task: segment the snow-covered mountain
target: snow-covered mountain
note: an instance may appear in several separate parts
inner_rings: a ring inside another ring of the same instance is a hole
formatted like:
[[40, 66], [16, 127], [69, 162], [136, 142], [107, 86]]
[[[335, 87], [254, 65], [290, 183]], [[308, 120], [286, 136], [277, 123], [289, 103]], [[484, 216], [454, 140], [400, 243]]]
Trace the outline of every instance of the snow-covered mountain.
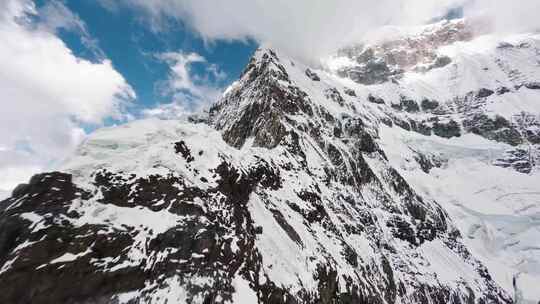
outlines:
[[58, 171], [36, 175], [0, 205], [0, 303], [420, 303], [537, 303], [540, 298], [536, 285], [540, 280], [540, 185], [539, 181], [540, 107], [540, 34], [507, 36], [473, 35], [463, 20], [434, 24], [394, 40], [345, 48], [316, 68], [267, 47], [257, 51], [242, 75], [211, 109], [208, 118], [186, 122], [143, 120], [96, 131]]

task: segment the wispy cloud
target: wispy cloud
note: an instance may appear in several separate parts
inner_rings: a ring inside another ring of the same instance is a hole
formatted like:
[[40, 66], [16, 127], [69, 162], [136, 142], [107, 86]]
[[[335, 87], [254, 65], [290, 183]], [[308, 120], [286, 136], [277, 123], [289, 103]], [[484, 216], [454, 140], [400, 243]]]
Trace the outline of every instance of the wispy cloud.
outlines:
[[61, 29], [78, 34], [83, 45], [98, 59], [105, 59], [106, 57], [102, 50], [99, 48], [98, 41], [90, 35], [86, 25], [77, 14], [73, 13], [70, 9], [65, 6], [63, 2], [52, 0], [47, 2], [44, 6], [40, 8], [39, 15], [41, 20], [38, 24], [41, 28], [41, 30], [47, 30], [53, 33], [57, 33]]
[[540, 1], [534, 0], [382, 0], [375, 1], [365, 0], [274, 0], [270, 1], [236, 0], [221, 1], [211, 0], [118, 0], [117, 7], [120, 3], [144, 13], [153, 28], [159, 28], [169, 20], [179, 20], [198, 33], [206, 40], [240, 40], [253, 39], [261, 43], [268, 43], [291, 54], [308, 58], [317, 58], [330, 52], [343, 45], [359, 41], [367, 32], [386, 25], [418, 25], [445, 15], [449, 10], [464, 6], [465, 16], [482, 16], [493, 22], [495, 30], [525, 30], [539, 26], [540, 22], [537, 13], [540, 9]]
[[157, 59], [167, 64], [169, 69], [168, 78], [158, 84], [158, 89], [161, 95], [171, 101], [156, 108], [143, 111], [143, 115], [163, 118], [168, 119], [180, 118], [186, 115], [203, 111], [219, 98], [223, 90], [223, 83], [227, 76], [217, 65], [209, 63], [204, 57], [196, 53], [172, 52], [168, 52], [155, 55]]
[[92, 62], [75, 56], [56, 34], [57, 29], [71, 30], [91, 39], [83, 22], [60, 2], [50, 2], [41, 8], [37, 8], [31, 0], [5, 0], [0, 2], [0, 36], [3, 40], [0, 44], [0, 90], [3, 99], [0, 123], [0, 189], [11, 188], [37, 170], [44, 170], [51, 164], [69, 154], [86, 134], [80, 124], [101, 124], [107, 117], [115, 117], [121, 119], [125, 116], [124, 108], [135, 97], [135, 93], [120, 73], [116, 71], [109, 60], [103, 59]]
[[540, 19], [538, 15], [540, 11], [540, 1], [536, 0], [521, 0], [517, 1], [507, 0], [470, 0], [465, 3], [464, 8], [465, 16], [483, 18], [487, 20], [492, 26], [491, 31], [500, 32], [506, 33], [511, 32], [536, 31], [540, 30]]

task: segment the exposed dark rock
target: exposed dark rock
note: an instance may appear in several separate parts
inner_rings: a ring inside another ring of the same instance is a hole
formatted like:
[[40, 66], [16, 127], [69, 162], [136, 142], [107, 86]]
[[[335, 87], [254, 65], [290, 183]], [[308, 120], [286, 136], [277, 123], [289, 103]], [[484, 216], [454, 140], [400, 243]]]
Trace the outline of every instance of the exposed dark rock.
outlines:
[[528, 141], [528, 143], [533, 144], [540, 144], [540, 117], [534, 114], [524, 111], [520, 113], [512, 116], [512, 128], [515, 128], [516, 132], [519, 132], [524, 141]]
[[356, 92], [352, 89], [347, 88], [344, 90], [345, 94], [346, 94], [352, 97], [357, 97]]
[[[34, 176], [26, 188], [10, 200], [32, 197], [32, 199], [24, 199], [20, 205], [9, 208], [0, 215], [0, 264], [5, 264], [8, 260], [12, 260], [10, 269], [0, 276], [3, 291], [0, 295], [0, 303], [75, 303], [94, 299], [107, 298], [114, 293], [143, 287], [142, 274], [143, 270], [138, 268], [127, 268], [115, 273], [102, 273], [94, 271], [94, 266], [89, 263], [91, 257], [97, 258], [109, 255], [122, 256], [121, 249], [134, 242], [128, 232], [119, 232], [114, 240], [101, 237], [94, 233], [101, 230], [100, 226], [90, 225], [76, 228], [67, 221], [55, 221], [58, 217], [63, 216], [67, 219], [79, 217], [76, 213], [68, 212], [72, 200], [83, 198], [88, 199], [90, 194], [72, 184], [71, 175], [58, 172], [51, 172]], [[72, 262], [59, 262], [61, 266], [47, 263], [53, 258], [57, 258], [68, 252], [75, 254], [83, 252], [87, 248], [93, 249], [82, 258]], [[30, 226], [31, 222], [18, 216], [27, 212], [32, 212], [44, 218], [43, 224], [46, 228], [34, 232]], [[19, 243], [27, 241], [33, 244], [22, 249], [15, 254], [14, 249], [15, 241]], [[25, 258], [16, 258], [17, 255]]]
[[398, 111], [402, 111], [403, 109], [403, 107], [401, 103], [391, 103], [391, 108], [392, 108]]
[[331, 100], [337, 103], [341, 106], [345, 105], [344, 104], [344, 99], [336, 88], [329, 88], [331, 89], [326, 89], [324, 93], [327, 99]]
[[482, 88], [476, 93], [476, 97], [479, 98], [486, 98], [494, 94], [495, 92], [489, 89], [483, 88]]
[[411, 130], [411, 126], [409, 122], [404, 120], [397, 117], [394, 117], [394, 118], [393, 122], [398, 126], [401, 128], [406, 130], [409, 131]]
[[525, 130], [525, 136], [530, 143], [533, 144], [540, 144], [540, 126], [536, 127], [538, 128], [532, 129], [533, 128]]
[[357, 57], [358, 65], [344, 68], [338, 70], [338, 75], [349, 78], [358, 83], [369, 85], [381, 83], [388, 81], [393, 76], [401, 74], [402, 70], [392, 70], [385, 61], [375, 57], [374, 56], [373, 50], [369, 48]]
[[438, 56], [435, 61], [430, 67], [429, 69], [432, 70], [430, 69], [440, 68], [449, 65], [452, 61], [450, 57], [446, 56], [442, 55], [444, 56]]
[[275, 209], [270, 210], [272, 213], [274, 218], [279, 225], [286, 233], [290, 238], [300, 246], [303, 247], [304, 245], [300, 237], [296, 231], [294, 229], [288, 222], [280, 211]]
[[387, 293], [386, 297], [386, 301], [389, 303], [394, 303], [397, 294], [396, 289], [396, 285], [391, 265], [390, 264], [386, 257], [383, 257], [381, 261], [382, 267], [382, 269], [386, 276], [386, 280], [388, 284], [388, 290], [391, 291]]
[[514, 45], [507, 42], [500, 42], [498, 46], [496, 47], [499, 49], [509, 49], [514, 48]]
[[[511, 303], [509, 299], [461, 242], [444, 211], [435, 202], [422, 198], [388, 161], [378, 142], [377, 122], [357, 110], [341, 114], [320, 103], [312, 103], [307, 94], [294, 84], [276, 52], [267, 50], [258, 53], [243, 72], [241, 82], [210, 110], [209, 120], [229, 145], [240, 149], [251, 138], [256, 148], [234, 152], [206, 139], [206, 129], [195, 137], [166, 141], [166, 161], [152, 159], [148, 173], [115, 171], [115, 166], [100, 163], [88, 172], [73, 171], [83, 180], [84, 188], [75, 184], [70, 174], [55, 172], [34, 177], [29, 184], [18, 187], [0, 210], [0, 269], [1, 303], [116, 303], [118, 294], [136, 292], [132, 303], [154, 303], [155, 291], [173, 293], [180, 287], [186, 303], [231, 303], [238, 287], [234, 280], [241, 277], [257, 297], [259, 304], [326, 304], [441, 303]], [[441, 241], [441, 249], [454, 252], [479, 272], [473, 284], [464, 280], [457, 286], [439, 282], [421, 268], [418, 245], [436, 239]], [[273, 280], [270, 272], [281, 265], [279, 252], [268, 248], [276, 245], [294, 251], [290, 263], [312, 273], [312, 278], [298, 275], [298, 282], [288, 285]], [[359, 75], [364, 81], [377, 82], [397, 72], [393, 67], [400, 58], [392, 56], [379, 63], [369, 51], [358, 58], [373, 75]], [[381, 122], [430, 135], [432, 121], [415, 122], [408, 113], [399, 113], [400, 117], [381, 118]], [[460, 136], [457, 122], [434, 121], [433, 132], [440, 136]], [[443, 165], [443, 161], [428, 153], [417, 153], [416, 159], [424, 172]], [[324, 91], [329, 101], [343, 105], [345, 100], [335, 88]], [[375, 254], [366, 254], [355, 247], [360, 236]], [[414, 101], [400, 104], [407, 112], [418, 112], [419, 105]], [[149, 225], [156, 215], [165, 222], [155, 226]], [[384, 100], [371, 96], [368, 101], [384, 104]], [[321, 81], [318, 76], [305, 71], [313, 81]], [[66, 255], [75, 258], [51, 262]], [[124, 221], [119, 218], [125, 213], [129, 218]]]
[[241, 147], [249, 136], [255, 136], [257, 139], [257, 143], [261, 146], [270, 148], [274, 147], [278, 144], [285, 134], [285, 129], [279, 118], [280, 114], [274, 109], [271, 109], [271, 104], [254, 103], [249, 105], [241, 115], [231, 127], [224, 131], [223, 136], [225, 140], [235, 147]]
[[387, 117], [382, 117], [381, 120], [381, 122], [385, 125], [389, 127], [393, 127], [393, 122], [391, 118]]
[[[224, 241], [223, 235], [230, 220], [214, 214], [186, 201], [193, 201], [195, 196], [206, 201], [211, 200], [209, 194], [214, 191], [225, 195], [238, 232], [248, 237], [262, 232], [249, 225], [246, 230], [239, 230], [248, 216], [245, 205], [247, 199], [257, 184], [275, 189], [279, 188], [279, 179], [266, 162], [262, 162], [247, 176], [223, 162], [215, 171], [221, 176], [217, 189], [209, 192], [186, 188], [180, 192], [176, 187], [184, 182], [176, 177], [165, 177], [133, 178], [129, 181], [119, 175], [106, 171], [100, 171], [95, 176], [95, 184], [102, 193], [99, 201], [104, 204], [114, 204], [120, 206], [145, 206], [156, 211], [170, 205], [169, 211], [176, 214], [194, 216], [194, 221], [184, 227], [175, 227], [155, 237], [148, 245], [147, 250], [154, 252], [166, 252], [169, 247], [177, 248], [175, 253], [169, 255], [168, 259], [152, 266], [152, 272], [145, 271], [147, 261], [143, 260], [138, 264], [115, 271], [103, 271], [102, 266], [113, 267], [114, 264], [102, 265], [90, 263], [91, 259], [109, 259], [118, 263], [127, 260], [126, 254], [136, 245], [133, 241], [132, 227], [125, 231], [110, 230], [99, 225], [72, 226], [69, 222], [51, 221], [57, 217], [77, 218], [82, 215], [67, 212], [73, 200], [80, 198], [89, 199], [91, 195], [71, 184], [71, 175], [57, 172], [36, 175], [25, 189], [21, 189], [19, 194], [32, 199], [6, 211], [0, 217], [0, 262], [5, 263], [7, 259], [12, 258], [15, 236], [18, 242], [38, 240], [24, 249], [25, 259], [16, 259], [9, 271], [2, 274], [0, 280], [5, 289], [0, 298], [4, 303], [83, 303], [89, 303], [97, 299], [108, 304], [114, 294], [143, 288], [146, 282], [157, 280], [160, 275], [171, 275], [179, 272], [188, 275], [194, 268], [200, 274], [212, 274], [218, 280], [221, 270], [228, 274], [238, 264], [230, 262], [240, 258], [215, 241]], [[18, 216], [22, 213], [32, 211], [52, 219], [43, 223], [51, 227], [34, 233], [29, 229], [29, 223]], [[47, 262], [66, 253], [80, 254], [87, 248], [92, 250], [73, 262], [63, 262], [61, 268]], [[213, 290], [222, 292], [225, 300], [230, 299], [230, 281], [224, 286], [207, 286]], [[196, 220], [205, 217], [213, 219], [217, 226], [207, 226]], [[232, 269], [215, 269], [212, 265], [217, 264], [232, 265]], [[29, 283], [33, 290], [15, 288], [23, 282]], [[205, 294], [193, 286], [192, 296]], [[153, 205], [154, 198], [160, 198], [167, 203]], [[189, 264], [176, 264], [179, 259], [189, 261]], [[21, 271], [30, 267], [40, 271], [32, 272]], [[205, 252], [199, 259], [192, 254]], [[138, 191], [127, 191], [125, 185]], [[219, 248], [225, 251], [220, 255]]]
[[527, 89], [536, 90], [540, 90], [540, 82], [528, 82], [530, 83], [525, 83], [524, 85]]
[[304, 190], [299, 193], [297, 193], [298, 197], [304, 201], [312, 203], [320, 203], [321, 201], [321, 199], [319, 195], [313, 192]]
[[437, 101], [424, 98], [421, 102], [421, 104], [422, 110], [427, 111], [435, 110], [435, 109], [439, 107], [439, 103]]
[[507, 168], [511, 168], [518, 172], [526, 174], [530, 173], [535, 165], [534, 156], [537, 153], [534, 148], [528, 149], [517, 148], [512, 150], [506, 151], [502, 157], [496, 160], [493, 164], [500, 167]]
[[372, 135], [367, 132], [364, 124], [361, 119], [346, 119], [343, 125], [344, 132], [347, 137], [352, 140], [355, 147], [359, 151], [368, 153], [372, 153], [380, 150], [378, 146], [375, 142]]
[[175, 143], [175, 149], [176, 153], [180, 153], [185, 160], [189, 163], [193, 161], [194, 159], [194, 158], [191, 154], [191, 152], [184, 141], [180, 141], [180, 142]]
[[420, 109], [417, 102], [411, 99], [405, 98], [407, 97], [402, 96], [400, 100], [400, 104], [401, 108], [407, 112], [414, 113], [414, 112], [418, 112]]
[[412, 130], [423, 135], [430, 136], [432, 133], [432, 129], [428, 124], [423, 121], [419, 122], [412, 120], [409, 121], [411, 129]]
[[421, 168], [425, 173], [429, 173], [433, 168], [441, 168], [445, 162], [440, 158], [434, 155], [430, 154], [426, 154], [415, 151], [413, 151], [414, 153], [414, 159], [417, 161]]
[[443, 122], [438, 121], [434, 122], [433, 127], [433, 133], [438, 136], [446, 138], [459, 137], [461, 136], [461, 129], [457, 122], [453, 120], [449, 120], [451, 121], [445, 123]]
[[397, 83], [399, 78], [407, 71], [426, 72], [430, 70], [443, 67], [448, 65], [453, 61], [447, 56], [438, 54], [437, 49], [442, 46], [453, 43], [457, 41], [466, 41], [472, 39], [473, 33], [468, 25], [456, 23], [448, 23], [433, 31], [427, 31], [419, 34], [412, 37], [400, 39], [390, 39], [382, 43], [367, 46], [363, 45], [356, 45], [342, 49], [337, 53], [341, 56], [347, 57], [355, 63], [341, 69], [337, 73], [342, 77], [347, 77], [359, 83], [370, 85], [390, 81]]
[[320, 81], [320, 77], [314, 72], [312, 71], [308, 68], [309, 69], [306, 69], [305, 73], [307, 77], [314, 81]]
[[353, 248], [352, 249], [349, 245], [345, 244], [343, 247], [343, 251], [342, 253], [345, 257], [346, 260], [351, 266], [356, 267], [358, 266], [358, 255]]
[[512, 126], [508, 120], [501, 116], [496, 116], [495, 118], [491, 118], [484, 114], [477, 114], [463, 121], [463, 125], [466, 131], [479, 135], [488, 139], [507, 143], [514, 146], [518, 145], [523, 142], [520, 133]]
[[508, 88], [503, 86], [504, 87], [501, 87], [497, 88], [497, 92], [496, 90], [497, 95], [502, 95], [510, 92], [512, 91]]
[[410, 224], [399, 216], [395, 216], [387, 222], [387, 227], [391, 227], [393, 235], [397, 238], [408, 242], [412, 245], [417, 245], [416, 235], [413, 229]]
[[368, 101], [372, 103], [381, 104], [385, 104], [385, 103], [384, 99], [380, 98], [381, 97], [376, 97], [370, 94], [368, 97]]
[[[306, 93], [294, 85], [283, 86], [283, 82], [290, 82], [287, 73], [278, 61], [276, 56], [265, 53], [259, 63], [251, 62], [244, 72], [245, 86], [242, 91], [237, 91], [238, 94], [230, 94], [223, 100], [213, 106], [210, 110], [210, 121], [218, 129], [223, 131], [223, 137], [226, 142], [237, 148], [241, 148], [249, 137], [254, 137], [254, 145], [271, 149], [277, 146], [286, 135], [286, 129], [281, 119], [286, 115], [293, 115], [303, 113], [309, 116], [313, 116], [313, 111]], [[239, 105], [246, 99], [258, 100], [241, 109]], [[223, 115], [225, 108], [236, 115]]]
[[333, 145], [332, 144], [328, 144], [327, 151], [329, 158], [333, 165], [338, 166], [340, 166], [344, 164], [344, 160], [340, 151], [340, 150]]

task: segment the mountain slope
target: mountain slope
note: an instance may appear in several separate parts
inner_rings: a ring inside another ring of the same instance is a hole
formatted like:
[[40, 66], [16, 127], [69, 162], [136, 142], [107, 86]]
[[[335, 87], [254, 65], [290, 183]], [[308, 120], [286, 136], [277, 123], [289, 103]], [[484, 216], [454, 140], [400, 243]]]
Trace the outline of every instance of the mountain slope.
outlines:
[[[487, 266], [494, 278], [507, 290], [515, 292], [517, 299], [525, 302], [536, 303], [540, 297], [534, 282], [540, 280], [539, 264], [540, 255], [537, 249], [539, 200], [538, 167], [540, 163], [540, 89], [540, 36], [536, 34], [502, 36], [486, 35], [455, 42], [453, 38], [460, 31], [469, 32], [461, 26], [464, 21], [452, 21], [429, 27], [412, 36], [405, 37], [403, 42], [386, 43], [382, 45], [400, 45], [417, 41], [423, 41], [421, 49], [425, 49], [426, 41], [436, 41], [436, 52], [431, 51], [425, 59], [413, 56], [418, 63], [437, 57], [446, 57], [451, 60], [444, 66], [426, 70], [414, 65], [402, 68], [403, 73], [394, 80], [371, 86], [356, 86], [352, 81], [340, 80], [344, 85], [357, 88], [358, 95], [380, 104], [373, 107], [380, 117], [388, 117], [393, 120], [394, 128], [384, 127], [380, 129], [381, 141], [393, 166], [424, 196], [436, 199], [448, 212], [463, 234], [465, 243]], [[331, 59], [329, 66], [339, 69], [356, 56], [349, 51]], [[402, 54], [404, 50], [374, 46], [385, 51], [379, 54], [383, 59]], [[439, 30], [456, 23], [456, 29], [450, 36]], [[418, 55], [413, 43], [405, 49], [408, 54]], [[430, 158], [437, 166], [425, 164]], [[451, 37], [449, 45], [444, 37]]]
[[[489, 118], [516, 100], [535, 109], [534, 72], [539, 70], [529, 66], [538, 38], [528, 37], [529, 48], [510, 52], [499, 66], [496, 56], [448, 54], [453, 63], [423, 71], [408, 67], [399, 77], [385, 79], [379, 85], [359, 83], [335, 71], [310, 68], [278, 51], [259, 49], [240, 78], [211, 109], [207, 123], [145, 120], [96, 131], [59, 171], [37, 175], [26, 185], [21, 185], [3, 202], [0, 216], [0, 303], [513, 303], [513, 286], [508, 286], [503, 274], [511, 273], [516, 265], [495, 266], [507, 256], [523, 256], [533, 265], [539, 260], [534, 250], [498, 248], [497, 254], [486, 252], [484, 245], [496, 241], [489, 234], [498, 231], [506, 242], [517, 238], [529, 246], [535, 240], [534, 203], [516, 207], [513, 202], [530, 199], [538, 186], [533, 182], [536, 170], [531, 162], [528, 166], [504, 153], [528, 143], [534, 148], [535, 124], [519, 127], [505, 119], [506, 123]], [[502, 67], [510, 64], [517, 72], [481, 74], [466, 62], [472, 59]], [[513, 219], [492, 214], [493, 201], [508, 214], [522, 208], [518, 214], [519, 227], [509, 223]], [[487, 150], [499, 156], [498, 167], [484, 159]], [[468, 183], [467, 180], [491, 174], [501, 179]], [[519, 297], [535, 300], [529, 288]], [[494, 92], [504, 85], [509, 91], [499, 95]], [[527, 273], [517, 279], [526, 280], [536, 272]], [[340, 54], [354, 57], [354, 50]], [[333, 62], [351, 62], [338, 57]], [[492, 199], [497, 192], [503, 197]], [[484, 121], [474, 115], [485, 115]]]

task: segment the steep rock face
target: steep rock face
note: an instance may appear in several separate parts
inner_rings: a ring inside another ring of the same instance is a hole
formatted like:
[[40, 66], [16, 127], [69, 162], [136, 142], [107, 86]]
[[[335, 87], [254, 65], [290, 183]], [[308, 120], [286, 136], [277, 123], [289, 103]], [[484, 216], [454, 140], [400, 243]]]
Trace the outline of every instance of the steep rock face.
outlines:
[[450, 21], [442, 21], [437, 24], [423, 28], [420, 32], [401, 36], [395, 39], [386, 40], [381, 43], [353, 46], [341, 49], [339, 55], [344, 56], [353, 63], [341, 68], [337, 71], [340, 76], [349, 78], [358, 83], [371, 85], [401, 78], [405, 72], [412, 70], [418, 72], [425, 72], [448, 65], [452, 62], [451, 58], [438, 53], [438, 48], [460, 41], [467, 41], [473, 39], [473, 26], [464, 20], [454, 20]]
[[[509, 145], [508, 151], [518, 148], [530, 151], [530, 159], [537, 159], [538, 141], [540, 134], [540, 109], [537, 102], [538, 95], [537, 80], [540, 76], [538, 65], [540, 46], [538, 35], [527, 34], [504, 37], [486, 35], [474, 38], [471, 25], [462, 19], [429, 26], [415, 34], [369, 46], [377, 60], [390, 57], [397, 52], [405, 52], [415, 58], [397, 65], [402, 72], [399, 77], [379, 80], [378, 85], [360, 86], [362, 90], [356, 90], [359, 98], [380, 105], [373, 110], [382, 123], [389, 126], [395, 126], [427, 136], [434, 135], [449, 139], [472, 133], [493, 141]], [[366, 48], [351, 47], [343, 50], [329, 60], [326, 64], [333, 73], [341, 74], [342, 69], [355, 68]], [[447, 65], [428, 71], [416, 71], [415, 65], [434, 56], [448, 56], [452, 61]], [[343, 84], [356, 88], [351, 82], [359, 82], [351, 77], [351, 81], [341, 80]]]
[[447, 214], [435, 201], [421, 197], [387, 161], [385, 153], [378, 145], [378, 120], [365, 111], [357, 111], [355, 97], [321, 79], [317, 81], [305, 74], [306, 67], [280, 58], [274, 51], [261, 50], [257, 53], [241, 78], [212, 109], [210, 121], [221, 133], [201, 124], [180, 124], [175, 122], [143, 121], [99, 131], [88, 140], [62, 171], [35, 176], [28, 185], [19, 187], [6, 202], [0, 221], [2, 302], [41, 303], [161, 303], [167, 301], [197, 303], [510, 303], [510, 298], [491, 278], [488, 270], [469, 252]]
[[[506, 289], [513, 292], [517, 302], [537, 303], [540, 295], [535, 287], [540, 277], [540, 253], [535, 249], [538, 237], [538, 213], [540, 209], [538, 178], [540, 151], [536, 140], [540, 115], [540, 93], [534, 85], [540, 77], [540, 39], [538, 34], [522, 34], [504, 37], [487, 35], [439, 48], [437, 52], [453, 59], [449, 65], [423, 73], [409, 71], [397, 80], [369, 86], [356, 85], [350, 80], [340, 80], [342, 84], [354, 89], [359, 99], [366, 101], [370, 111], [381, 123], [379, 130], [379, 143], [393, 167], [423, 196], [437, 200], [449, 214], [465, 237], [464, 242], [470, 250], [486, 264], [494, 279]], [[420, 105], [420, 111], [408, 111], [403, 100], [411, 100]], [[327, 65], [334, 68], [347, 61], [337, 56]], [[433, 156], [440, 161], [436, 167], [425, 162]]]
[[248, 138], [253, 137], [256, 145], [262, 147], [273, 148], [278, 145], [286, 132], [281, 120], [285, 114], [295, 114], [300, 112], [313, 116], [313, 111], [306, 93], [292, 83], [287, 72], [274, 51], [269, 51], [265, 53], [260, 52], [253, 57], [243, 73], [240, 80], [227, 92], [227, 97], [213, 106], [210, 110], [211, 119], [217, 130], [223, 130], [224, 140], [235, 147], [240, 148]]
[[[119, 127], [97, 130], [59, 171], [37, 175], [26, 185], [22, 185], [1, 205], [0, 226], [0, 303], [463, 303], [513, 303], [514, 286], [506, 284], [514, 278], [517, 288], [536, 274], [507, 264], [515, 247], [527, 265], [536, 266], [535, 253], [528, 250], [535, 234], [534, 201], [522, 198], [521, 213], [509, 219], [498, 214], [482, 214], [475, 204], [512, 204], [506, 200], [514, 195], [535, 195], [535, 166], [523, 175], [521, 146], [534, 143], [538, 125], [524, 113], [519, 120], [508, 117], [504, 106], [520, 100], [520, 112], [535, 113], [535, 70], [528, 65], [537, 47], [535, 38], [495, 49], [496, 56], [461, 57], [453, 53], [452, 63], [422, 74], [406, 74], [399, 80], [369, 87], [305, 65], [273, 50], [259, 49], [240, 78], [211, 109], [208, 126], [202, 119], [187, 123], [152, 120], [137, 121]], [[494, 230], [512, 233], [492, 241], [501, 243], [501, 259], [481, 250]], [[534, 300], [529, 290], [517, 289], [520, 299]], [[501, 73], [483, 75], [485, 66], [500, 68]], [[503, 180], [504, 186], [486, 178], [492, 175]], [[518, 228], [505, 226], [508, 220], [520, 223]], [[504, 152], [516, 148], [515, 154]]]

